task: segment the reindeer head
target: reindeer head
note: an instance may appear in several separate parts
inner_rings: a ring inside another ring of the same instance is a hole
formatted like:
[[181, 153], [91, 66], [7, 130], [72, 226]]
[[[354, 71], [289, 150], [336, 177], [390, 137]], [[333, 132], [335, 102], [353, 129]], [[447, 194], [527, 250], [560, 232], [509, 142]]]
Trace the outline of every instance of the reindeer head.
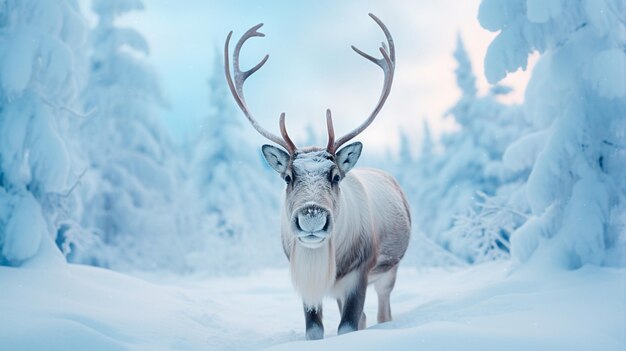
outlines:
[[288, 135], [285, 126], [285, 113], [280, 114], [279, 123], [281, 137], [276, 136], [259, 125], [250, 113], [243, 96], [243, 85], [246, 79], [264, 65], [269, 57], [267, 54], [258, 64], [247, 71], [240, 71], [239, 58], [240, 51], [247, 38], [265, 36], [257, 31], [263, 24], [258, 24], [247, 31], [236, 44], [233, 56], [233, 64], [234, 78], [230, 75], [229, 46], [232, 30], [227, 36], [224, 53], [226, 78], [235, 100], [253, 127], [263, 136], [282, 147], [283, 149], [270, 145], [262, 145], [263, 154], [270, 166], [279, 173], [286, 183], [285, 214], [289, 220], [291, 232], [300, 244], [308, 248], [318, 248], [333, 234], [334, 220], [340, 210], [339, 201], [342, 180], [355, 165], [361, 154], [362, 145], [359, 141], [338, 149], [344, 144], [358, 135], [372, 123], [384, 104], [389, 94], [393, 79], [395, 64], [395, 50], [392, 37], [384, 24], [375, 15], [369, 14], [383, 30], [387, 40], [380, 48], [382, 59], [375, 58], [352, 46], [357, 53], [379, 66], [384, 71], [384, 83], [381, 95], [372, 113], [361, 125], [339, 139], [335, 140], [331, 111], [326, 110], [326, 118], [328, 134], [328, 143], [326, 148], [318, 147], [297, 148]]

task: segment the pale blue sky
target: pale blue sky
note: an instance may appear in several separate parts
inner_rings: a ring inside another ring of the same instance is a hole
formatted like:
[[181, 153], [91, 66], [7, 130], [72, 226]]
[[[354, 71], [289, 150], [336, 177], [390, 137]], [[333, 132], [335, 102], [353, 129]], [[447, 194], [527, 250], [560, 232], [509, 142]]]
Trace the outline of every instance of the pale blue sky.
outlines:
[[[481, 90], [488, 89], [482, 74], [482, 61], [488, 44], [494, 35], [481, 28], [476, 19], [479, 0], [455, 1], [329, 1], [202, 1], [146, 0], [146, 11], [126, 15], [119, 23], [138, 29], [147, 39], [151, 48], [150, 62], [158, 70], [163, 88], [171, 107], [164, 113], [165, 122], [177, 140], [199, 129], [202, 117], [207, 113], [209, 91], [206, 83], [212, 69], [216, 51], [221, 52], [226, 35], [232, 28], [235, 41], [248, 28], [260, 22], [266, 23], [261, 31], [268, 36], [250, 40], [242, 53], [243, 67], [253, 65], [267, 53], [271, 56], [266, 65], [245, 83], [246, 98], [253, 112], [266, 128], [276, 131], [279, 113], [286, 112], [288, 130], [297, 139], [305, 139], [305, 126], [311, 122], [319, 133], [325, 133], [324, 110], [329, 107], [333, 110], [337, 134], [347, 132], [368, 116], [378, 97], [382, 84], [382, 74], [379, 68], [354, 53], [350, 48], [351, 43], [369, 53], [375, 53], [384, 37], [379, 28], [367, 15], [371, 11], [387, 24], [396, 42], [398, 64], [393, 88], [387, 104], [375, 122], [359, 137], [368, 147], [380, 150], [398, 147], [397, 132], [401, 127], [414, 137], [414, 145], [419, 145], [423, 117], [427, 115], [436, 133], [452, 126], [442, 116], [459, 96], [454, 80], [455, 62], [452, 58], [457, 32], [461, 32], [471, 57]], [[524, 86], [527, 74], [521, 73], [508, 78], [508, 83], [520, 87]], [[252, 142], [264, 143], [249, 127]], [[522, 90], [518, 89], [514, 99], [520, 100]]]

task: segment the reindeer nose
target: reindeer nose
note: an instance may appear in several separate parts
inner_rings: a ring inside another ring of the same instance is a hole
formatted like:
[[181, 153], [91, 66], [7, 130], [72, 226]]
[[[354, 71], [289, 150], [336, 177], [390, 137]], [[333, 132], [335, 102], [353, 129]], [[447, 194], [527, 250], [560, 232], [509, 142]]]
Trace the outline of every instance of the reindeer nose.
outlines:
[[301, 209], [298, 213], [296, 219], [296, 223], [298, 227], [301, 231], [312, 233], [326, 230], [328, 225], [328, 211], [318, 206], [308, 206]]

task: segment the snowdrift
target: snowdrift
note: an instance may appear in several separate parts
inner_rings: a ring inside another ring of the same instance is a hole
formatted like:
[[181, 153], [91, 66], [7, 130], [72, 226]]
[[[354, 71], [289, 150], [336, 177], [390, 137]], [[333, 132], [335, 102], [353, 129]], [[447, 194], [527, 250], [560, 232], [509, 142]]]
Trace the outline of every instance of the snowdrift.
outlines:
[[382, 325], [374, 325], [376, 310], [375, 294], [369, 293], [365, 311], [368, 316], [369, 329], [337, 337], [335, 332], [339, 319], [334, 301], [326, 301], [325, 319], [326, 339], [314, 342], [304, 342], [304, 323], [299, 299], [292, 291], [286, 270], [267, 270], [244, 278], [159, 277], [158, 284], [98, 268], [75, 265], [56, 270], [0, 267], [0, 279], [3, 283], [0, 307], [3, 317], [0, 321], [0, 350], [27, 350], [256, 350], [268, 347], [272, 350], [499, 350], [588, 350], [623, 351], [626, 346], [626, 270], [586, 266], [578, 270], [541, 273], [531, 265], [511, 274], [507, 263], [500, 262], [452, 271], [440, 268], [419, 270], [405, 269], [400, 271], [397, 287], [392, 296], [393, 322]]

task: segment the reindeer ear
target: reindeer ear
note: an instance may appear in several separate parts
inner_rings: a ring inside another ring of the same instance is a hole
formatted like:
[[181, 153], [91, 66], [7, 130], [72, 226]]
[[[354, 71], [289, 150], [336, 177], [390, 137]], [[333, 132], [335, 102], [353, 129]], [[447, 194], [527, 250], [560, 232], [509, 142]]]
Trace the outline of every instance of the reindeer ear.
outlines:
[[286, 170], [289, 162], [289, 154], [282, 150], [276, 147], [267, 144], [262, 146], [262, 152], [266, 160], [271, 167], [277, 172], [281, 174]]
[[336, 155], [338, 167], [344, 173], [346, 173], [354, 167], [360, 156], [362, 149], [362, 142], [356, 142], [346, 146], [338, 151]]

